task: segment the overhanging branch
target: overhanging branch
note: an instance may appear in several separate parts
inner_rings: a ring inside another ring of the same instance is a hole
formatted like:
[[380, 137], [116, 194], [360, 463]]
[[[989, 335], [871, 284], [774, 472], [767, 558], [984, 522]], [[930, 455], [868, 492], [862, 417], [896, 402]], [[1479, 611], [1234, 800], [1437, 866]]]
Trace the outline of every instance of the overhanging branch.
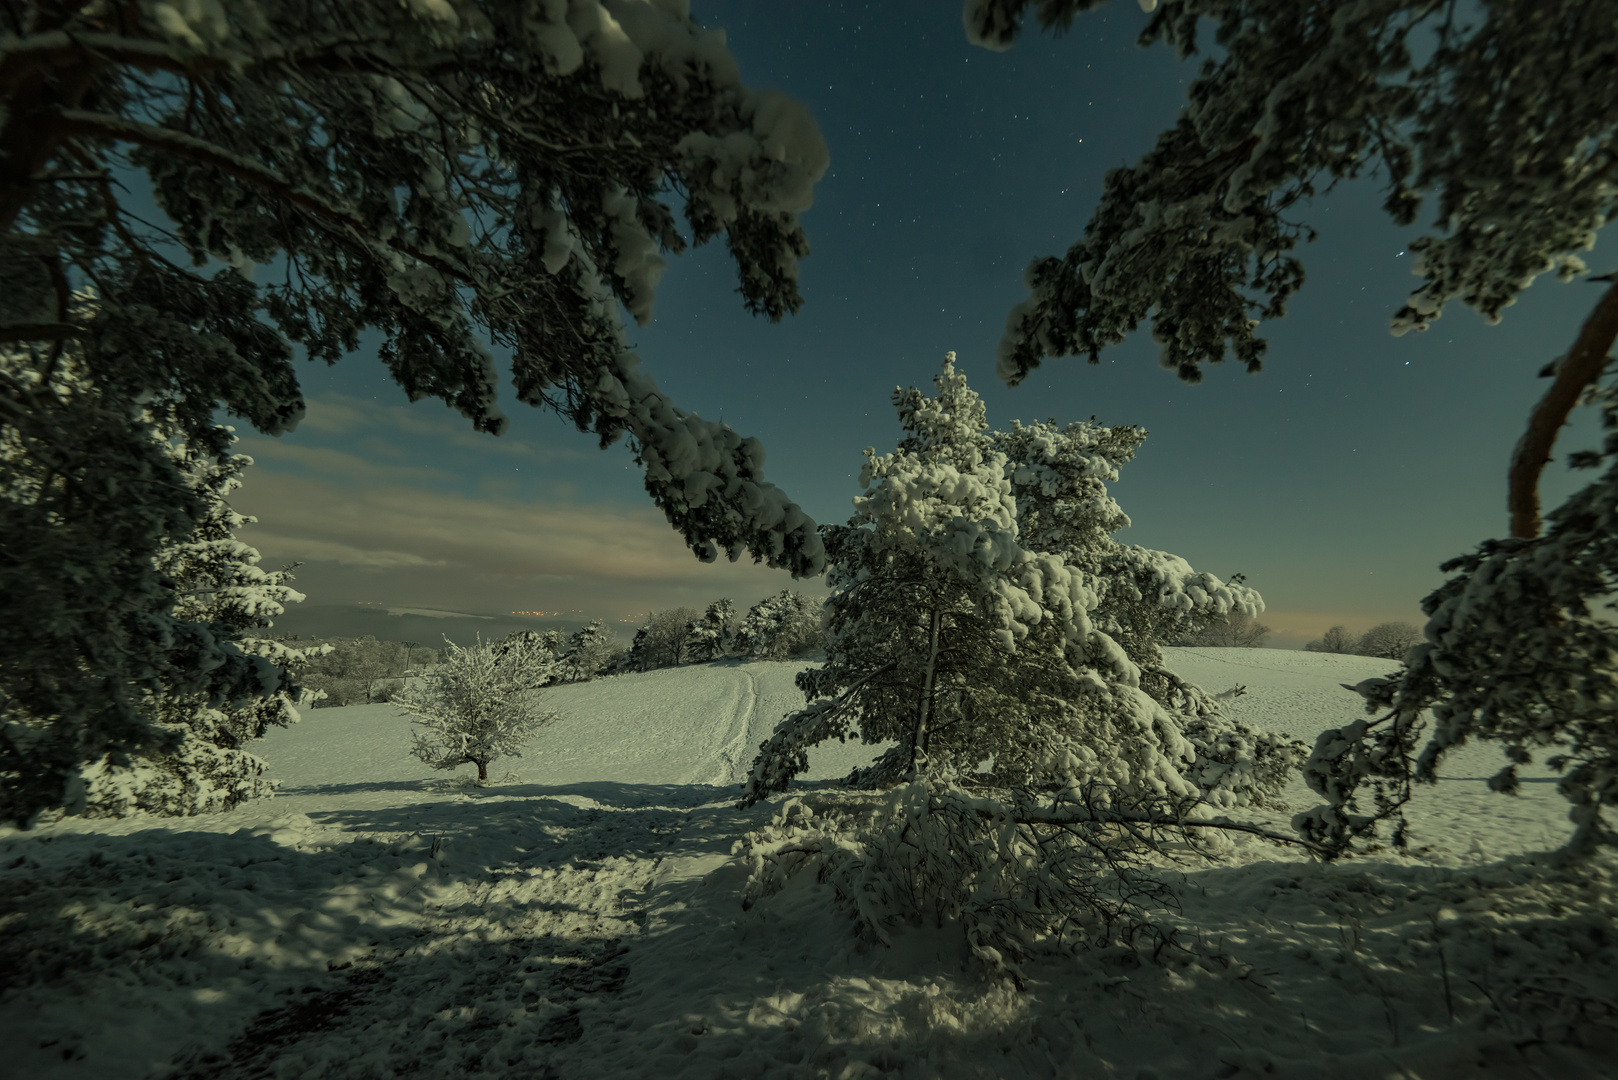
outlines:
[[1586, 320], [1570, 352], [1555, 366], [1555, 381], [1532, 412], [1527, 429], [1514, 451], [1509, 471], [1508, 505], [1512, 538], [1535, 539], [1540, 531], [1540, 505], [1537, 485], [1560, 430], [1585, 388], [1600, 378], [1618, 331], [1618, 280], [1613, 281]]
[[159, 149], [209, 165], [254, 186], [272, 196], [346, 232], [367, 246], [379, 242], [461, 283], [474, 284], [473, 276], [466, 268], [417, 247], [396, 236], [383, 240], [375, 235], [375, 230], [354, 211], [289, 182], [276, 171], [210, 142], [183, 133], [106, 114], [66, 108], [58, 114], [67, 135], [124, 141]]

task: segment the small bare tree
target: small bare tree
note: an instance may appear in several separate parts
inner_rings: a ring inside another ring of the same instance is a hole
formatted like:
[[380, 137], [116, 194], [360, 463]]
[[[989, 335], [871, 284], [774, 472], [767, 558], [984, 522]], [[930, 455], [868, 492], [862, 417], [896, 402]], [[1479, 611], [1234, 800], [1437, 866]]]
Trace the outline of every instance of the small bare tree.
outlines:
[[520, 747], [545, 725], [560, 717], [558, 713], [540, 709], [540, 694], [534, 689], [547, 675], [536, 651], [515, 649], [500, 657], [480, 640], [476, 646], [466, 649], [451, 643], [443, 663], [430, 676], [394, 695], [394, 704], [424, 730], [416, 732], [412, 754], [435, 769], [454, 769], [464, 764], [476, 764], [479, 783], [488, 782], [487, 766], [500, 756], [520, 757]]

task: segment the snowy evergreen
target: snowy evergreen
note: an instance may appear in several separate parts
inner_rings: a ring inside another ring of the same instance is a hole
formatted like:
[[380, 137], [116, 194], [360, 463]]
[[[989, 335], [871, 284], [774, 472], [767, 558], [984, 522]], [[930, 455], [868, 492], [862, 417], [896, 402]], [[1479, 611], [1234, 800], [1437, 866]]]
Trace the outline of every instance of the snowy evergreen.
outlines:
[[556, 667], [555, 681], [562, 682], [586, 681], [600, 673], [620, 650], [617, 640], [601, 619], [596, 619], [569, 637], [561, 650]]
[[524, 631], [513, 633], [492, 648], [496, 664], [518, 664], [525, 670], [535, 671], [537, 680], [531, 688], [536, 689], [561, 681], [567, 664], [563, 658], [569, 649], [568, 643], [561, 631], [551, 630], [546, 632]]
[[435, 769], [453, 770], [466, 763], [477, 766], [479, 782], [488, 781], [487, 766], [502, 756], [521, 756], [520, 749], [543, 726], [555, 720], [558, 714], [542, 709], [537, 689], [550, 670], [541, 650], [511, 649], [501, 653], [479, 642], [468, 649], [449, 643], [446, 657], [431, 675], [397, 693], [392, 702], [422, 730], [416, 732], [412, 755]]
[[685, 662], [698, 663], [719, 659], [729, 654], [735, 630], [736, 612], [734, 603], [727, 597], [710, 604], [701, 618], [688, 624], [686, 631]]
[[[641, 369], [618, 313], [649, 320], [665, 254], [723, 237], [748, 310], [776, 319], [799, 309], [798, 262], [809, 250], [798, 220], [829, 160], [813, 117], [785, 95], [746, 88], [721, 31], [700, 26], [681, 3], [621, 0], [537, 4], [504, 0], [85, 4], [15, 4], [0, 96], [0, 335], [31, 360], [0, 370], [0, 438], [27, 461], [0, 476], [0, 539], [17, 557], [0, 576], [0, 703], [9, 719], [0, 739], [5, 815], [15, 821], [59, 803], [85, 754], [139, 749], [163, 740], [140, 718], [138, 684], [232, 699], [275, 683], [253, 659], [171, 613], [176, 598], [149, 564], [165, 540], [189, 534], [201, 512], [178, 467], [149, 443], [152, 413], [199, 454], [225, 455], [230, 437], [216, 416], [236, 416], [266, 435], [292, 431], [305, 411], [293, 356], [335, 363], [375, 331], [381, 360], [410, 399], [439, 398], [484, 433], [503, 431], [491, 344], [510, 354], [518, 401], [555, 410], [604, 445], [628, 438], [652, 499], [701, 558], [751, 554], [796, 574], [817, 574], [825, 559], [814, 522], [763, 476], [759, 442], [679, 408]], [[54, 371], [64, 351], [79, 357], [96, 389], [73, 395]], [[289, 271], [257, 287], [254, 267], [284, 261]], [[144, 180], [167, 222], [146, 223]], [[144, 174], [142, 185], [106, 182], [129, 171]], [[75, 302], [75, 291], [94, 285], [95, 305]], [[42, 483], [39, 500], [17, 494]]]
[[144, 710], [154, 726], [174, 740], [170, 751], [109, 752], [98, 756], [82, 769], [86, 817], [122, 817], [138, 811], [182, 815], [228, 810], [248, 799], [269, 796], [277, 783], [264, 775], [264, 763], [245, 748], [271, 728], [299, 721], [298, 704], [307, 697], [293, 684], [304, 664], [322, 648], [301, 648], [260, 636], [289, 605], [305, 599], [289, 585], [293, 570], [263, 571], [258, 552], [235, 537], [236, 530], [257, 520], [237, 513], [227, 500], [253, 459], [238, 453], [217, 461], [172, 444], [169, 449], [205, 506], [204, 516], [190, 538], [163, 547], [155, 564], [179, 595], [175, 617], [208, 627], [220, 640], [230, 640], [245, 653], [271, 662], [278, 673], [277, 690], [238, 704], [211, 704], [204, 695], [147, 695]]
[[[1099, 482], [1116, 476], [1116, 466], [1094, 450], [1092, 426], [1065, 434], [1050, 425], [989, 434], [981, 400], [954, 369], [951, 353], [929, 399], [913, 388], [893, 395], [906, 436], [891, 455], [869, 451], [850, 525], [825, 529], [832, 562], [825, 665], [799, 676], [809, 705], [784, 722], [754, 762], [747, 800], [782, 790], [807, 764], [807, 747], [832, 738], [897, 744], [858, 782], [886, 786], [906, 776], [970, 774], [984, 768], [992, 783], [1041, 787], [1099, 783], [1129, 796], [1197, 798], [1229, 807], [1271, 798], [1302, 757], [1300, 745], [1225, 722], [1211, 698], [1163, 670], [1158, 643], [1137, 631], [1138, 662], [1094, 620], [1110, 593], [1138, 605], [1137, 577], [1105, 578], [1119, 566], [1150, 581], [1166, 625], [1202, 609], [1260, 603], [1252, 591], [1200, 576], [1169, 556], [1132, 549], [1111, 561], [1108, 532], [1126, 522]], [[1039, 541], [1056, 551], [1026, 547], [1018, 527], [1024, 491]], [[1068, 555], [1093, 567], [1088, 572], [1066, 562]], [[1007, 458], [1000, 445], [1017, 449], [1021, 459]]]
[[735, 650], [750, 659], [782, 660], [817, 650], [821, 645], [821, 602], [794, 591], [784, 590], [753, 605], [736, 629]]

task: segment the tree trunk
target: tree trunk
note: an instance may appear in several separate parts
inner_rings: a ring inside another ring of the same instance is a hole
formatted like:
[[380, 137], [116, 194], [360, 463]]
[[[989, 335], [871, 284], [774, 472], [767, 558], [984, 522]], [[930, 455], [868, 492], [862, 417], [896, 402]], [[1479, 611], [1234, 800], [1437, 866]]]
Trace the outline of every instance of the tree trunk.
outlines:
[[481, 784], [487, 781], [487, 763], [482, 761], [475, 762], [478, 770], [478, 779]]
[[927, 746], [928, 726], [936, 681], [936, 672], [939, 649], [942, 610], [935, 602], [931, 615], [930, 628], [929, 655], [924, 680], [924, 684], [918, 708], [911, 753], [910, 772], [915, 773], [920, 765], [925, 765], [927, 758]]
[[1509, 472], [1508, 505], [1512, 538], [1535, 539], [1541, 531], [1537, 485], [1561, 428], [1586, 387], [1597, 381], [1606, 365], [1609, 352], [1618, 333], [1618, 281], [1612, 283], [1585, 322], [1572, 348], [1555, 367], [1555, 381], [1532, 412], [1527, 430], [1515, 448]]

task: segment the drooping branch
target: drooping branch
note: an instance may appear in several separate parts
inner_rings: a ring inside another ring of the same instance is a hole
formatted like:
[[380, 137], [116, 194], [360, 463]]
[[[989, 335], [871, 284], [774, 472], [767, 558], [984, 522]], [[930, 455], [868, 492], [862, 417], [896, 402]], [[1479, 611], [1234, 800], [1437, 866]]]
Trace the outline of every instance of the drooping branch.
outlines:
[[1614, 340], [1618, 337], [1618, 280], [1613, 281], [1586, 320], [1571, 350], [1555, 366], [1555, 380], [1530, 416], [1528, 428], [1514, 450], [1510, 467], [1508, 505], [1512, 538], [1535, 539], [1540, 530], [1538, 483], [1560, 430], [1585, 388], [1593, 384], [1606, 366]]
[[1141, 825], [1240, 832], [1285, 844], [1300, 846], [1320, 856], [1328, 853], [1324, 847], [1294, 835], [1276, 833], [1256, 825], [1227, 821], [1198, 820], [1154, 814], [1149, 812], [1087, 806], [1044, 813], [1014, 813], [1013, 820], [1022, 825], [1042, 825], [1064, 828], [1084, 824]]
[[[91, 111], [63, 109], [59, 115], [66, 135], [118, 140], [156, 148], [202, 162], [252, 185], [273, 197], [301, 209], [359, 240], [375, 234], [375, 229], [354, 212], [292, 183], [275, 171], [203, 139], [172, 130]], [[474, 284], [473, 276], [465, 267], [425, 251], [396, 235], [381, 242], [458, 282]]]

